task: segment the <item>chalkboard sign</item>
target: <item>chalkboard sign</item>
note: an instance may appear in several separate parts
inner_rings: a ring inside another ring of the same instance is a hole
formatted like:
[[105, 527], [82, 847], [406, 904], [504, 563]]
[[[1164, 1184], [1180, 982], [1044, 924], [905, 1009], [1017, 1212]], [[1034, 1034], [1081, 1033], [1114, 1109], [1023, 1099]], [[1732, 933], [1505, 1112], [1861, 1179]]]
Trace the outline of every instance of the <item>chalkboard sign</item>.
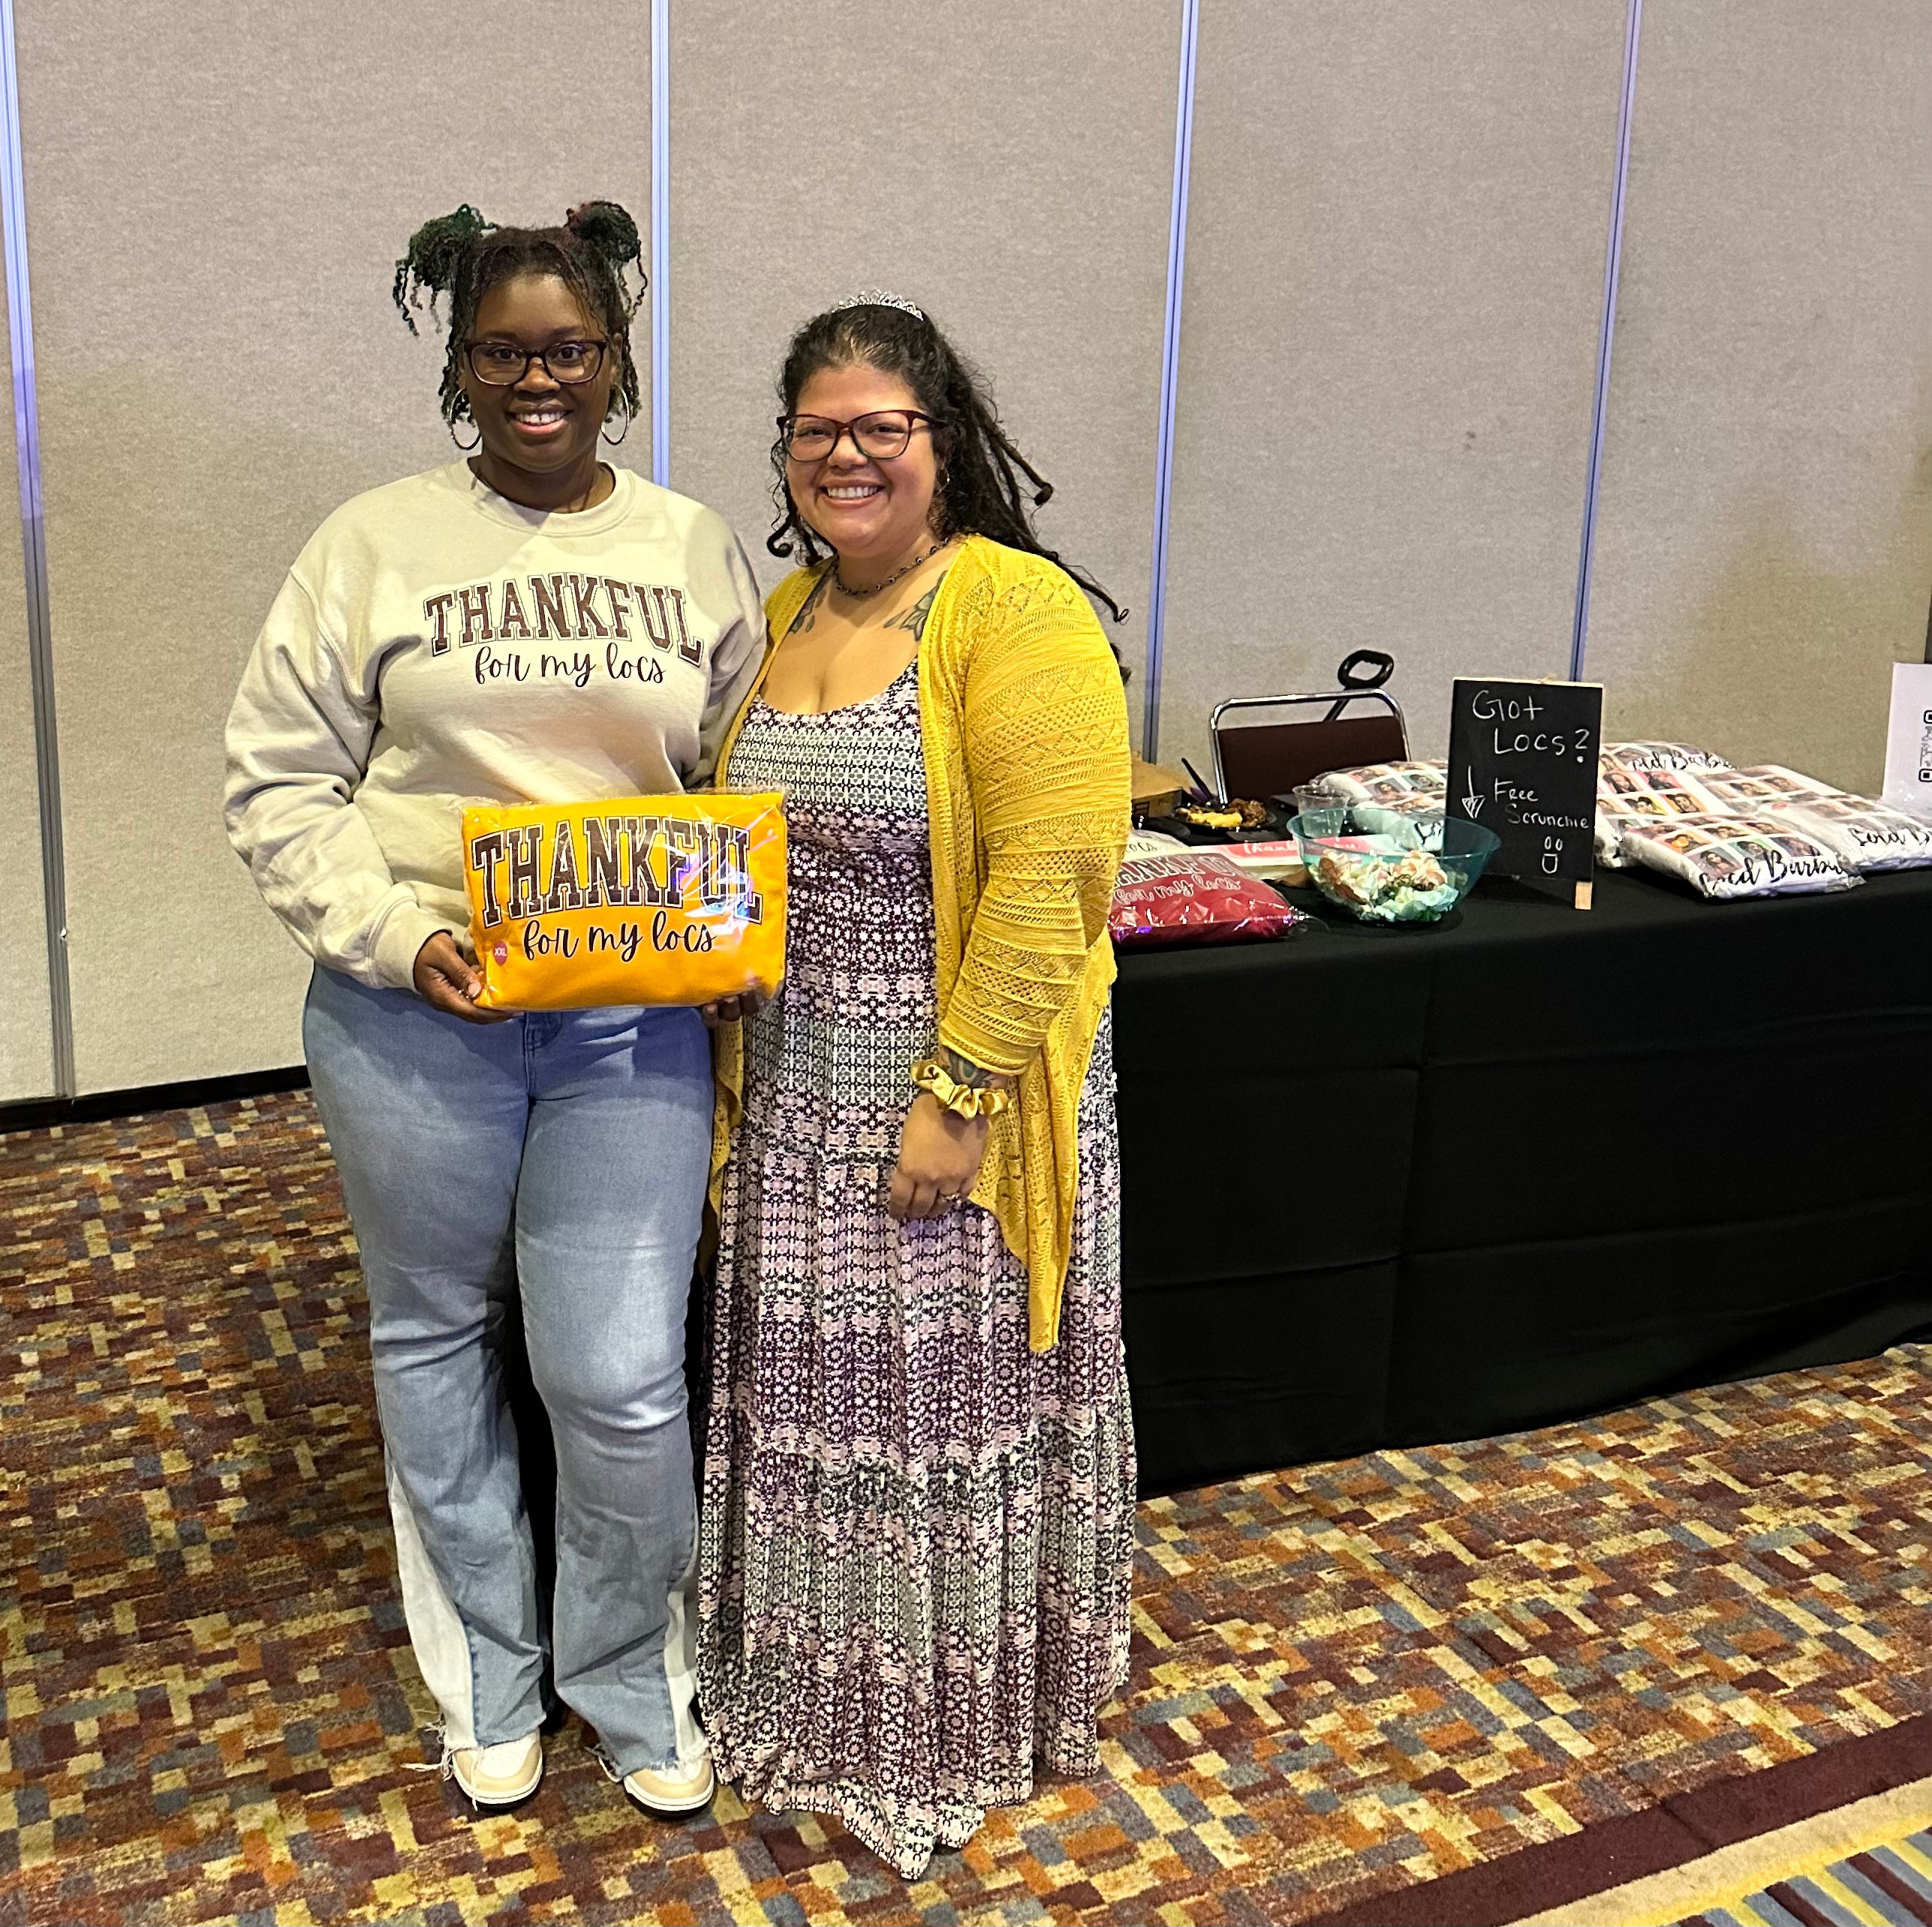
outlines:
[[1448, 773], [1447, 813], [1480, 823], [1502, 839], [1487, 872], [1575, 888], [1576, 907], [1587, 908], [1593, 871], [1597, 772], [1601, 747], [1602, 685], [1595, 684], [1459, 679], [1454, 683]]

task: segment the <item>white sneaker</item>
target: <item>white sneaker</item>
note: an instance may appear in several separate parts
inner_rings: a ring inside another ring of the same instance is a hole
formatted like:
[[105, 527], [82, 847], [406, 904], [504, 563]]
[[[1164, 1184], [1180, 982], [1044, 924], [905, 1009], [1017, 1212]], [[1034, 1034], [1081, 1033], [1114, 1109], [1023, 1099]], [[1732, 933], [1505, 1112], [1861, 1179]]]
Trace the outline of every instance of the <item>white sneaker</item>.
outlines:
[[716, 1778], [709, 1754], [692, 1767], [658, 1771], [641, 1769], [624, 1776], [619, 1784], [626, 1799], [641, 1811], [655, 1817], [676, 1818], [697, 1811], [710, 1804], [716, 1790]]
[[535, 1793], [545, 1768], [540, 1733], [534, 1732], [523, 1739], [485, 1747], [452, 1749], [450, 1771], [462, 1791], [477, 1808], [502, 1808], [515, 1806]]

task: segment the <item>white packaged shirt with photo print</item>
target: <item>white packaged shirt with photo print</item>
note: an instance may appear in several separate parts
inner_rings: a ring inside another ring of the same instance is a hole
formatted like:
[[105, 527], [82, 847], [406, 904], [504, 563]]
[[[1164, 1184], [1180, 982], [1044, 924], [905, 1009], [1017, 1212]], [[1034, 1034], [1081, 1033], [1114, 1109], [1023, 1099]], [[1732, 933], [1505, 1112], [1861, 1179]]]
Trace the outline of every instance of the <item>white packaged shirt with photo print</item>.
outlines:
[[1639, 865], [1688, 883], [1701, 896], [1715, 900], [1838, 890], [1854, 887], [1861, 880], [1823, 839], [1800, 826], [1790, 811], [1766, 811], [1759, 814], [1711, 814], [1685, 817], [1673, 823], [1635, 823], [1625, 827], [1622, 849]]

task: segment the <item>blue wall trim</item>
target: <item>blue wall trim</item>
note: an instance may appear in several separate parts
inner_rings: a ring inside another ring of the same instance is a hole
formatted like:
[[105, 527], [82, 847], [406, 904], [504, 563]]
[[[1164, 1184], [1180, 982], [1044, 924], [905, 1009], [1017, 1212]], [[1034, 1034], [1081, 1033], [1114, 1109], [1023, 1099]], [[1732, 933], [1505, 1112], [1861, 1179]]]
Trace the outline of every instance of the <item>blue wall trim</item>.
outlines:
[[1599, 334], [1578, 571], [1574, 610], [1569, 667], [1570, 679], [1580, 680], [1584, 674], [1602, 461], [1624, 232], [1628, 167], [1643, 0], [1629, 0], [1613, 194]]
[[1151, 762], [1158, 752], [1172, 462], [1184, 275], [1199, 0], [1183, 0], [1169, 255], [1160, 397], [1152, 567], [1148, 601], [1142, 754]]

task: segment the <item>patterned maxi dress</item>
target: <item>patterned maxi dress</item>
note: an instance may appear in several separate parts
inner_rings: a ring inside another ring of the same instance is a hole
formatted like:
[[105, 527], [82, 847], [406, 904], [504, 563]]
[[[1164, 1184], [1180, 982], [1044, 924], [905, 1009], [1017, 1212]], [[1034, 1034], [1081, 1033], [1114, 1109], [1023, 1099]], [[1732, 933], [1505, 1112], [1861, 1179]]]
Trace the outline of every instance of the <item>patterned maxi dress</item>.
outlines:
[[700, 1700], [721, 1777], [769, 1808], [832, 1814], [907, 1879], [919, 1876], [935, 1847], [963, 1845], [989, 1808], [1030, 1797], [1035, 1758], [1072, 1775], [1095, 1770], [1097, 1714], [1125, 1676], [1133, 1524], [1134, 1459], [1120, 1330], [1118, 1156], [1109, 1026], [1103, 1021], [1082, 1100], [1078, 1215], [1057, 1347], [1029, 1351], [1026, 1276], [989, 1212], [969, 1204], [934, 1220], [895, 1224], [883, 1209], [915, 1061], [936, 1044], [935, 948], [916, 666], [871, 701], [819, 716], [791, 716], [758, 701], [746, 719], [728, 771], [733, 787], [784, 791], [791, 842], [787, 979], [781, 998], [748, 1027], [745, 1113], [726, 1177], [700, 1507]]

